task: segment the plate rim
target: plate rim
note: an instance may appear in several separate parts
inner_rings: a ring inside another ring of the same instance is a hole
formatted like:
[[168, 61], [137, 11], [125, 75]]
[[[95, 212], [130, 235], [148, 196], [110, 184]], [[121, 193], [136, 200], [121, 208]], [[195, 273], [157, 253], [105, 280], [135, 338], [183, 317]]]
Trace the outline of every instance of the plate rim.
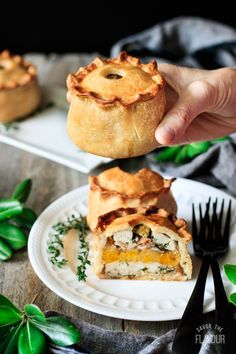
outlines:
[[[34, 243], [33, 235], [49, 212], [55, 214], [54, 210], [57, 205], [63, 202], [66, 206], [66, 199], [70, 199], [73, 194], [80, 192], [88, 191], [89, 185], [85, 184], [70, 191], [59, 197], [47, 206], [39, 216], [32, 228], [29, 235], [28, 246], [28, 254], [31, 265], [34, 271], [41, 281], [52, 291], [62, 298], [76, 306], [95, 313], [110, 317], [113, 317], [121, 319], [144, 321], [163, 321], [176, 320], [181, 318], [183, 313], [183, 308], [176, 308], [172, 314], [170, 309], [142, 311], [137, 309], [132, 312], [131, 309], [116, 308], [108, 307], [100, 303], [92, 302], [88, 304], [88, 300], [81, 299], [78, 294], [75, 301], [75, 294], [66, 291], [61, 288], [59, 288], [57, 283], [51, 282], [51, 275], [46, 275], [44, 271], [38, 267], [37, 260], [34, 256], [32, 249], [33, 241]], [[216, 190], [236, 202], [236, 198], [227, 193], [207, 184], [189, 179], [183, 178], [178, 178], [177, 181], [185, 181], [196, 184], [204, 188]], [[204, 312], [208, 312], [215, 309], [214, 301], [204, 307]], [[142, 315], [142, 319], [136, 316], [139, 311]], [[124, 312], [128, 310], [128, 313], [124, 316]]]

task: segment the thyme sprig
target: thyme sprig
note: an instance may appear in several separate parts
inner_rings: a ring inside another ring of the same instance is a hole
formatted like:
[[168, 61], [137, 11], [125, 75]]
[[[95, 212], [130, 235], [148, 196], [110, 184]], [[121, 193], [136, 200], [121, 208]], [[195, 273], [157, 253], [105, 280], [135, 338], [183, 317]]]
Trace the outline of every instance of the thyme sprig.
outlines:
[[78, 261], [79, 259], [79, 264], [77, 267], [77, 276], [79, 281], [86, 280], [87, 275], [86, 274], [86, 266], [91, 264], [92, 263], [88, 260], [89, 250], [89, 246], [87, 241], [85, 241], [85, 238], [84, 229], [80, 230], [79, 231], [79, 240], [80, 244], [79, 251], [80, 249], [79, 254], [77, 257]]
[[88, 230], [87, 222], [85, 217], [81, 215], [77, 217], [73, 215], [67, 218], [66, 222], [60, 222], [53, 226], [53, 231], [50, 236], [50, 242], [48, 246], [48, 250], [50, 254], [50, 261], [55, 265], [60, 268], [61, 268], [67, 263], [66, 259], [62, 257], [61, 252], [63, 248], [63, 243], [62, 241], [63, 237], [69, 230], [74, 229], [78, 231], [79, 243], [79, 253], [77, 257], [79, 264], [77, 268], [77, 276], [79, 281], [86, 279], [86, 266], [90, 264], [90, 261], [88, 260], [89, 250], [89, 246], [87, 241], [85, 240]]

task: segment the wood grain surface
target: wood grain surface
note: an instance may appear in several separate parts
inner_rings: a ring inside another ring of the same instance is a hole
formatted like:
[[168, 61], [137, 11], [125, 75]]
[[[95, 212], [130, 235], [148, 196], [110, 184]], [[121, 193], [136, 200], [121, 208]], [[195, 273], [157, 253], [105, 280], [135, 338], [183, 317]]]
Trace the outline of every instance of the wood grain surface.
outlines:
[[[178, 321], [153, 322], [143, 322], [122, 320], [96, 314], [73, 305], [62, 299], [51, 291], [42, 283], [34, 272], [30, 264], [26, 250], [16, 252], [11, 261], [5, 262], [0, 262], [0, 293], [10, 298], [17, 306], [22, 307], [25, 303], [30, 303], [36, 294], [39, 293], [36, 303], [42, 310], [54, 310], [73, 317], [82, 319], [91, 323], [107, 329], [129, 331], [138, 334], [160, 335], [177, 326]], [[58, 164], [37, 156], [4, 144], [0, 143], [0, 198], [4, 198], [9, 196], [18, 182], [25, 178], [32, 178], [33, 182], [33, 188], [28, 201], [27, 205], [32, 208], [39, 214], [53, 201], [67, 192], [73, 189], [88, 183], [88, 175], [83, 174]], [[125, 169], [130, 171], [143, 167], [144, 162], [142, 158], [136, 158], [129, 160], [115, 161], [91, 172], [95, 174], [101, 171], [112, 166], [119, 165]]]

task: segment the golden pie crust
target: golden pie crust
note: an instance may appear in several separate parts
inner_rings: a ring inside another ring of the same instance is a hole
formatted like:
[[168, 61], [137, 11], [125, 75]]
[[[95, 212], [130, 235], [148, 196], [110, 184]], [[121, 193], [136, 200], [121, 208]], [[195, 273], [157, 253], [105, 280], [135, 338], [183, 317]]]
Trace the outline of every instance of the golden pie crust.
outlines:
[[170, 189], [172, 184], [175, 179], [165, 179], [159, 174], [147, 168], [144, 168], [134, 174], [123, 171], [118, 167], [114, 167], [103, 172], [97, 176], [90, 176], [89, 179], [90, 187], [88, 203], [88, 210], [87, 221], [89, 226], [92, 231], [96, 228], [99, 216], [121, 207], [128, 208], [132, 208], [154, 206], [165, 209], [170, 213], [175, 215], [177, 210], [177, 206]]
[[178, 218], [175, 215], [168, 212], [164, 209], [153, 206], [147, 208], [143, 207], [135, 208], [120, 208], [99, 216], [97, 225], [96, 232], [101, 233], [109, 230], [113, 232], [114, 227], [118, 227], [123, 224], [124, 220], [132, 226], [136, 224], [140, 224], [147, 220], [148, 220], [150, 225], [155, 226], [156, 222], [161, 227], [165, 227], [175, 232], [187, 243], [192, 240], [192, 236], [189, 231], [186, 221], [184, 219]]
[[[98, 225], [95, 233], [94, 250], [95, 259], [94, 266], [95, 273], [101, 278], [136, 279], [162, 280], [167, 281], [173, 280], [178, 281], [184, 281], [192, 278], [192, 264], [190, 256], [188, 252], [187, 245], [192, 238], [184, 219], [178, 219], [172, 214], [170, 214], [165, 210], [153, 207], [147, 208], [121, 208], [110, 212], [99, 217]], [[128, 230], [132, 231], [135, 226], [140, 224], [144, 225], [151, 229], [153, 233], [165, 234], [171, 240], [178, 244], [177, 250], [170, 252], [162, 252], [158, 253], [147, 248], [139, 250], [131, 250], [128, 245], [123, 250], [111, 243], [111, 237], [118, 232], [120, 233]], [[121, 273], [113, 275], [107, 271], [107, 266], [118, 268], [120, 263], [124, 262], [124, 256], [126, 256], [125, 263], [128, 262], [132, 266], [138, 265], [141, 261], [144, 271], [140, 273], [135, 270], [131, 277]], [[164, 273], [146, 272], [148, 262], [156, 263], [155, 258], [167, 260], [166, 266], [170, 262], [174, 261], [175, 269], [174, 271]], [[143, 262], [145, 258], [147, 263]], [[105, 259], [104, 256], [104, 249], [105, 251]]]
[[163, 79], [158, 71], [156, 61], [153, 61], [147, 64], [142, 64], [140, 60], [129, 55], [125, 52], [121, 52], [119, 56], [113, 59], [106, 59], [96, 58], [92, 63], [85, 67], [80, 68], [75, 74], [70, 74], [67, 80], [67, 84], [71, 99], [67, 126], [69, 135], [74, 143], [81, 149], [97, 155], [115, 158], [125, 158], [135, 156], [142, 155], [156, 148], [158, 144], [155, 138], [155, 130], [162, 119], [165, 112], [166, 105]]
[[19, 118], [25, 117], [34, 111], [40, 103], [41, 99], [41, 95], [37, 80], [37, 72], [35, 66], [27, 62], [19, 55], [12, 55], [6, 50], [0, 53], [0, 123], [7, 123]]

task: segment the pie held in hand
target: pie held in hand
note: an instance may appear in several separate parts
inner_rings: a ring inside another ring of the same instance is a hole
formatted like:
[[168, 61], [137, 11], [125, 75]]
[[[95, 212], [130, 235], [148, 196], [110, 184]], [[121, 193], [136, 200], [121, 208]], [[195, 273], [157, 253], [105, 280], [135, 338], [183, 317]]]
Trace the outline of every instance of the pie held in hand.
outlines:
[[35, 67], [31, 63], [27, 62], [20, 56], [16, 55], [12, 55], [6, 50], [0, 53], [0, 123], [7, 123], [26, 116], [36, 110], [40, 103], [41, 99], [41, 95], [37, 80], [37, 72]]
[[68, 116], [68, 121], [67, 125], [69, 135], [74, 143], [82, 150], [98, 155], [114, 158], [124, 158], [142, 155], [151, 151], [156, 148], [158, 144], [155, 138], [155, 130], [162, 119], [165, 112], [165, 105], [166, 105], [163, 79], [158, 71], [156, 61], [153, 61], [147, 64], [142, 64], [139, 59], [130, 56], [125, 52], [121, 52], [117, 58], [111, 59], [104, 59], [96, 58], [92, 63], [85, 67], [81, 67], [76, 73], [68, 75], [67, 84], [71, 100]]

